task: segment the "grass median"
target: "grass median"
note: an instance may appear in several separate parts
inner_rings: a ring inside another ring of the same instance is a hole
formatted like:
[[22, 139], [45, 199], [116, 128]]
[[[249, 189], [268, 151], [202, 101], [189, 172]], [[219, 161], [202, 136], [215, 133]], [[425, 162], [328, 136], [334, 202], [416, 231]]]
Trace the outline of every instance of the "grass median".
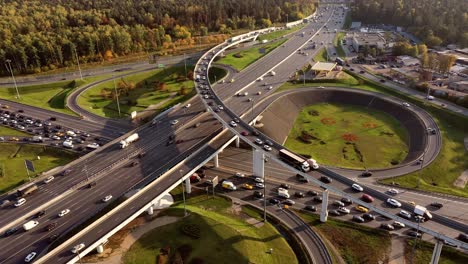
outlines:
[[317, 62], [324, 62], [328, 61], [328, 59], [327, 50], [325, 48], [321, 48], [318, 53], [314, 56], [313, 60]]
[[[413, 255], [414, 239], [407, 239], [406, 242], [404, 252], [407, 263], [420, 264], [425, 264], [430, 263], [434, 247], [434, 244], [423, 241], [418, 241], [415, 248], [414, 254]], [[461, 252], [450, 247], [444, 246], [442, 250], [440, 258], [438, 263], [443, 264], [455, 264], [468, 263], [468, 255]]]
[[21, 136], [19, 137], [32, 136], [24, 132], [16, 130], [17, 129], [7, 128], [9, 127], [0, 126], [0, 137], [5, 136]]
[[290, 34], [297, 31], [302, 28], [305, 27], [306, 24], [302, 24], [286, 29], [279, 30], [259, 36], [258, 39], [260, 41], [265, 40], [269, 41], [280, 38], [288, 34]]
[[[175, 223], [152, 230], [137, 241], [124, 256], [124, 263], [155, 263], [162, 248], [169, 248], [170, 252], [167, 257], [172, 260], [182, 258], [184, 263], [298, 263], [295, 255], [288, 243], [276, 229], [268, 223], [257, 227], [245, 221], [248, 216], [232, 206], [231, 201], [223, 198], [200, 195], [187, 199], [187, 209], [191, 214]], [[183, 212], [183, 205], [179, 201], [171, 208], [166, 210], [165, 214], [180, 216]], [[273, 254], [267, 253], [270, 248], [274, 249]]]
[[[418, 106], [429, 112], [436, 122], [442, 137], [442, 145], [441, 152], [433, 162], [422, 170], [402, 176], [381, 180], [380, 183], [391, 184], [396, 184], [402, 187], [442, 193], [464, 197], [468, 197], [468, 185], [462, 188], [454, 186], [454, 183], [463, 172], [468, 169], [468, 161], [464, 144], [464, 139], [468, 134], [468, 118], [434, 105], [429, 102], [412, 97], [394, 90], [379, 83], [359, 77], [354, 72], [347, 72], [356, 81], [333, 81], [315, 82], [307, 83], [307, 87], [320, 86], [333, 86], [344, 87], [367, 90], [397, 97], [402, 100]], [[299, 88], [304, 88], [303, 84], [286, 83], [278, 90], [285, 90]]]
[[229, 53], [223, 58], [217, 61], [217, 63], [229, 65], [239, 71], [243, 70], [245, 68], [256, 61], [287, 41], [287, 38], [265, 44], [256, 45], [251, 48], [237, 52]]
[[36, 172], [30, 172], [30, 177], [34, 177], [41, 172], [46, 171], [58, 166], [66, 164], [77, 158], [76, 154], [59, 149], [36, 145], [16, 144], [2, 143], [0, 146], [0, 193], [5, 192], [27, 181], [28, 177], [24, 163], [26, 159], [33, 161]]
[[385, 262], [388, 257], [387, 253], [391, 245], [391, 237], [388, 232], [344, 221], [329, 218], [327, 222], [325, 223], [320, 222], [318, 215], [298, 212], [298, 215], [306, 222], [315, 229], [319, 231], [320, 235], [326, 238], [336, 247], [344, 261], [349, 264], [368, 264], [378, 263], [381, 261]]
[[407, 132], [399, 122], [391, 116], [383, 112], [352, 105], [319, 103], [304, 108], [300, 111], [284, 145], [295, 152], [308, 157], [312, 157], [322, 164], [356, 169], [375, 168], [384, 168], [399, 164], [406, 156], [409, 148], [406, 144]]
[[[193, 88], [193, 81], [185, 77], [185, 71], [184, 67], [171, 67], [166, 69], [159, 69], [152, 71], [136, 74], [120, 78], [115, 80], [115, 86], [113, 81], [104, 82], [89, 89], [82, 93], [78, 99], [78, 104], [84, 109], [100, 116], [112, 118], [127, 117], [134, 111], [143, 111], [148, 107], [153, 105], [156, 110], [162, 110], [171, 105], [184, 100], [192, 94]], [[194, 70], [192, 66], [186, 70], [188, 74]], [[119, 117], [119, 109], [117, 103], [118, 96], [121, 114]]]

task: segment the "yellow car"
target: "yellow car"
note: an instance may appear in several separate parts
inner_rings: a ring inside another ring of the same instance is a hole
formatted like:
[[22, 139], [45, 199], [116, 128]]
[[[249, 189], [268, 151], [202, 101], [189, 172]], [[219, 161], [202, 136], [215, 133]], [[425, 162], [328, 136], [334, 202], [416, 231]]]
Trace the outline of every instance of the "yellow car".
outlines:
[[368, 208], [361, 206], [356, 206], [355, 209], [360, 212], [366, 213], [370, 210]]
[[409, 201], [407, 202], [413, 206], [414, 206], [417, 204], [413, 201]]
[[252, 190], [253, 189], [253, 185], [245, 183], [243, 186], [244, 189]]
[[15, 137], [13, 137], [9, 139], [11, 140], [9, 141], [19, 141], [19, 138]]

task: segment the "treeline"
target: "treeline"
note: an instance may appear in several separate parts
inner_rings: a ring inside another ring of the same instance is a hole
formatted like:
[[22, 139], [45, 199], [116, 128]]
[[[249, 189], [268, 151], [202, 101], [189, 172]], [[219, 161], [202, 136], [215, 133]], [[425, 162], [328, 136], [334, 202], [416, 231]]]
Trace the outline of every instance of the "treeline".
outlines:
[[[174, 51], [179, 47], [190, 47], [194, 45], [222, 42], [234, 29], [252, 29], [271, 26], [272, 24], [300, 19], [315, 11], [314, 0], [142, 0], [83, 0], [79, 1], [65, 0], [0, 0], [0, 63], [10, 59], [14, 73], [30, 73], [39, 72], [75, 64], [77, 56], [81, 62], [99, 61], [119, 56], [142, 52]], [[7, 67], [0, 67], [0, 76], [9, 74]]]
[[414, 34], [426, 43], [430, 47], [455, 43], [463, 47], [468, 47], [468, 32], [467, 28], [468, 22], [468, 1], [464, 0], [365, 0], [355, 0], [352, 6], [352, 12], [353, 20], [371, 24], [391, 24], [405, 27], [410, 32]]

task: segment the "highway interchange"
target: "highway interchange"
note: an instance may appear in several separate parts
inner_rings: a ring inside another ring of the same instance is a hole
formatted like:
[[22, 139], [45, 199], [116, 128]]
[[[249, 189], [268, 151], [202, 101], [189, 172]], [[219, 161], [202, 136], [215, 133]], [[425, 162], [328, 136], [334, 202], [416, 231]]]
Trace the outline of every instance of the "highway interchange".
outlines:
[[[42, 222], [37, 229], [27, 232], [19, 232], [8, 238], [2, 238], [0, 263], [16, 263], [21, 261], [27, 253], [37, 249], [40, 253], [49, 244], [47, 240], [54, 233], [64, 233], [104, 208], [106, 204], [99, 201], [107, 194], [113, 194], [115, 198], [136, 186], [143, 186], [186, 157], [198, 147], [202, 146], [223, 128], [221, 124], [205, 112], [205, 107], [197, 97], [191, 100], [191, 107], [187, 109], [181, 108], [164, 116], [153, 126], [148, 125], [138, 129], [141, 139], [127, 149], [119, 150], [115, 142], [85, 157], [75, 165], [71, 166], [73, 174], [57, 177], [52, 184], [41, 186], [41, 191], [33, 195], [25, 206], [13, 209], [9, 206], [0, 210], [8, 214], [9, 219], [1, 219], [3, 227], [15, 219], [24, 219], [20, 216], [31, 215], [38, 211], [44, 202], [61, 195], [72, 186], [76, 186], [73, 191], [67, 195], [65, 200], [51, 204], [47, 208], [47, 215], [38, 221]], [[251, 103], [245, 101], [246, 97], [234, 97], [240, 88], [254, 82], [247, 89], [256, 102], [265, 97], [286, 80], [294, 69], [299, 68], [314, 54], [308, 57], [295, 52], [304, 42], [304, 37], [294, 35], [283, 47], [279, 47], [244, 71], [234, 76], [235, 82], [216, 85], [215, 89], [218, 96], [226, 102], [226, 106], [240, 114], [248, 113], [251, 108]], [[164, 190], [181, 176], [178, 171], [160, 178], [155, 185], [141, 197], [122, 209], [110, 220], [104, 221], [95, 226], [92, 231], [66, 244], [72, 245], [82, 241], [89, 245], [101, 235], [112, 229], [120, 221], [147, 203], [155, 194]], [[214, 141], [207, 147], [201, 148], [199, 152], [182, 165], [181, 169], [187, 171], [196, 166], [213, 152], [232, 135], [226, 132], [222, 138]], [[74, 256], [69, 251], [69, 247], [51, 257], [50, 261], [61, 264]], [[276, 75], [261, 82], [254, 81], [268, 69], [280, 64], [275, 70]], [[330, 42], [335, 34], [321, 34], [313, 39], [318, 42]], [[54, 221], [59, 222], [59, 226], [52, 232], [44, 232], [43, 227]], [[61, 219], [57, 219], [56, 214], [65, 208], [69, 208], [73, 212]], [[180, 144], [167, 144], [169, 135], [176, 133], [176, 140], [184, 140]], [[97, 175], [92, 180], [98, 182], [94, 188], [86, 188], [90, 175]], [[318, 30], [318, 26], [311, 24], [302, 30], [307, 33]], [[286, 54], [294, 54], [286, 63], [278, 64]], [[175, 118], [180, 123], [174, 127], [168, 123]], [[265, 82], [274, 87], [270, 92], [266, 91]], [[133, 160], [142, 160], [135, 166], [129, 166]], [[147, 153], [143, 158], [135, 157], [140, 153]], [[88, 176], [83, 171], [85, 163], [88, 169]], [[259, 89], [263, 91], [262, 95], [254, 96]], [[430, 221], [430, 227], [437, 227], [436, 223]], [[200, 122], [199, 128], [193, 126]], [[452, 237], [456, 235], [452, 229]], [[225, 118], [232, 119], [231, 115]]]

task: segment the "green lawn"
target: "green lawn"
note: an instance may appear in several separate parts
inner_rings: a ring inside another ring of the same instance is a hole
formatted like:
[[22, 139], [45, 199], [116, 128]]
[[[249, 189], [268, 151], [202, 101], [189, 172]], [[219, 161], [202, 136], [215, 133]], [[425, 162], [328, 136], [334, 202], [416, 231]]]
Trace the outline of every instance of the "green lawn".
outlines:
[[305, 25], [306, 24], [302, 24], [292, 27], [289, 29], [280, 30], [272, 32], [267, 34], [261, 35], [257, 38], [259, 41], [266, 40], [270, 41], [281, 37], [299, 30], [300, 29], [302, 29]]
[[[377, 92], [397, 97], [412, 104], [415, 104], [429, 112], [436, 121], [441, 133], [443, 140], [441, 152], [435, 160], [421, 171], [403, 176], [380, 181], [387, 184], [394, 183], [407, 188], [417, 188], [419, 176], [421, 177], [420, 190], [443, 193], [465, 197], [468, 197], [468, 185], [464, 188], [458, 188], [453, 186], [453, 182], [460, 176], [463, 171], [468, 169], [468, 161], [463, 141], [465, 136], [468, 135], [468, 118], [436, 106], [429, 104], [425, 101], [405, 95], [394, 90], [381, 85], [380, 83], [375, 82], [356, 76], [351, 72], [347, 73], [351, 75], [358, 81], [359, 85], [354, 85], [350, 84], [346, 85], [331, 82], [323, 83], [313, 83], [309, 86], [343, 86]], [[286, 83], [277, 90], [284, 90], [305, 87], [301, 84], [296, 84]]]
[[335, 36], [334, 40], [333, 41], [335, 48], [337, 52], [337, 56], [342, 58], [345, 59], [346, 55], [342, 47], [341, 42], [343, 38], [344, 38], [346, 33], [344, 32], [338, 32]]
[[[414, 240], [407, 240], [405, 247], [405, 258], [407, 263], [421, 264], [425, 264], [430, 263], [432, 256], [432, 252], [434, 248], [434, 244], [423, 241], [418, 240], [414, 254], [414, 259], [412, 252], [414, 244]], [[439, 264], [455, 264], [468, 263], [468, 255], [447, 246], [444, 246], [439, 260]], [[409, 261], [413, 258], [413, 262]]]
[[227, 75], [227, 71], [222, 68], [220, 68], [215, 66], [211, 66], [209, 70], [209, 79], [210, 83], [215, 83], [215, 81], [218, 81], [225, 77]]
[[[73, 153], [64, 151], [58, 149], [41, 146], [2, 143], [0, 146], [0, 194], [23, 183], [28, 180], [28, 178], [24, 163], [24, 159], [32, 160], [34, 164], [36, 172], [34, 173], [30, 172], [31, 177], [33, 177], [39, 173], [53, 168], [62, 165], [66, 164], [75, 159], [77, 155]], [[39, 155], [40, 160], [36, 160]]]
[[321, 48], [319, 52], [317, 53], [313, 59], [315, 61], [326, 62], [327, 60], [327, 52], [325, 48]]
[[[141, 264], [150, 263], [155, 263], [161, 248], [169, 246], [171, 258], [179, 249], [186, 258], [183, 263], [227, 263], [289, 263], [293, 264], [298, 262], [294, 253], [284, 238], [272, 225], [268, 224], [258, 228], [246, 223], [242, 217], [231, 211], [231, 202], [219, 197], [212, 197], [204, 195], [200, 195], [187, 200], [187, 209], [191, 212], [189, 216], [175, 223], [152, 230], [137, 241], [124, 256], [124, 263], [135, 263]], [[192, 232], [200, 235], [199, 239], [188, 237], [182, 230], [182, 226], [192, 225], [200, 230]], [[179, 215], [183, 209], [182, 204], [178, 203], [166, 213]], [[266, 253], [270, 247], [274, 249], [273, 255]]]
[[307, 156], [311, 156], [321, 164], [351, 168], [383, 168], [398, 164], [406, 157], [408, 149], [406, 143], [407, 134], [405, 130], [397, 120], [383, 112], [373, 110], [371, 111], [364, 107], [349, 105], [320, 103], [303, 108], [296, 119], [293, 127], [288, 136], [285, 146], [295, 152]]
[[314, 215], [305, 213], [299, 213], [300, 216], [310, 225], [320, 232], [321, 235], [325, 237], [337, 248], [345, 262], [349, 264], [374, 264], [385, 260], [391, 245], [391, 237], [389, 233], [385, 231], [371, 228], [361, 225], [329, 218], [326, 223], [321, 223], [318, 215]]
[[[141, 111], [145, 109], [150, 105], [162, 103], [157, 109], [163, 109], [168, 106], [184, 100], [193, 95], [193, 81], [185, 78], [184, 67], [173, 67], [165, 69], [160, 69], [124, 77], [115, 81], [116, 86], [119, 92], [119, 97], [121, 117], [128, 117], [132, 111]], [[101, 116], [115, 118], [119, 117], [116, 97], [113, 99], [114, 89], [114, 81], [109, 81], [98, 85], [82, 93], [78, 100], [79, 105], [84, 109]], [[186, 71], [192, 71], [194, 67], [190, 67]]]
[[347, 12], [345, 17], [345, 21], [343, 27], [343, 29], [349, 29], [351, 27], [352, 21], [351, 12]]
[[76, 80], [78, 81], [66, 81], [30, 86], [18, 87], [20, 97], [19, 101], [16, 97], [16, 91], [14, 87], [0, 89], [0, 98], [10, 100], [21, 103], [34, 106], [45, 109], [72, 115], [76, 115], [65, 106], [65, 99], [67, 94], [76, 87], [78, 87], [86, 82]]
[[0, 126], [0, 137], [3, 136], [30, 136], [30, 135], [24, 132], [16, 130], [17, 129], [7, 128], [9, 127]]
[[[259, 59], [287, 41], [287, 39], [282, 39], [277, 41], [265, 44], [255, 46], [249, 49], [245, 50], [235, 53], [231, 53], [227, 54], [224, 58], [220, 59], [217, 63], [229, 65], [233, 67], [240, 72], [242, 70]], [[264, 53], [261, 53], [261, 50], [264, 50]]]

